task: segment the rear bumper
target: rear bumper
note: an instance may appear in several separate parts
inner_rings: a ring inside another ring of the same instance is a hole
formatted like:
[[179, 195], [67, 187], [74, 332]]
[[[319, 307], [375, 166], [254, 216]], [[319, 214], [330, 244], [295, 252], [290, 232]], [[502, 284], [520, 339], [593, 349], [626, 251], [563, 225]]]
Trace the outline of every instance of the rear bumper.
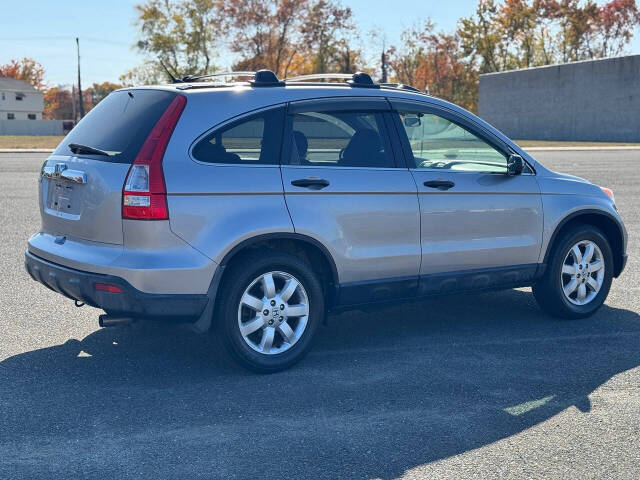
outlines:
[[[200, 316], [207, 304], [209, 298], [207, 294], [155, 294], [142, 292], [136, 289], [125, 280], [117, 276], [86, 272], [62, 266], [43, 259], [27, 251], [25, 255], [25, 267], [30, 276], [50, 289], [59, 293], [69, 298], [104, 310], [108, 313], [129, 316], [137, 318], [154, 317], [170, 318], [195, 319]], [[95, 290], [95, 283], [101, 283], [118, 286], [123, 293], [113, 293]]]

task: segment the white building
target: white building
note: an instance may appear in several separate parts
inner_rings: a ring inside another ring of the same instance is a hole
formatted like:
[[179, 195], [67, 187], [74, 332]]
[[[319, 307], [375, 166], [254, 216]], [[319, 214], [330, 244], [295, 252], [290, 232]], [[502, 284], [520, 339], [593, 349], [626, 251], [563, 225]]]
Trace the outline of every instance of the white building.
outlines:
[[0, 120], [42, 120], [43, 108], [44, 108], [43, 93], [39, 91], [27, 83], [18, 79], [6, 77], [0, 77]]

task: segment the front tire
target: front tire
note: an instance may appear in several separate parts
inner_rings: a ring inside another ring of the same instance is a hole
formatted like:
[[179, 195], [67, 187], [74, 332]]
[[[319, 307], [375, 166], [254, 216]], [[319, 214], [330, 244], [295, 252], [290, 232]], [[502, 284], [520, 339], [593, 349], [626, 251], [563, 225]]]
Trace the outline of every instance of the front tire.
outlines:
[[555, 244], [549, 258], [547, 268], [542, 278], [534, 285], [532, 290], [537, 302], [543, 311], [555, 317], [569, 319], [578, 319], [590, 316], [602, 306], [609, 292], [613, 276], [613, 254], [608, 241], [600, 230], [591, 225], [578, 225], [564, 232]]
[[302, 359], [311, 348], [316, 329], [324, 315], [324, 297], [321, 283], [306, 260], [290, 254], [277, 252], [265, 252], [248, 256], [236, 263], [224, 280], [220, 295], [221, 302], [217, 311], [219, 325], [224, 343], [231, 356], [244, 367], [259, 373], [271, 373], [288, 368]]

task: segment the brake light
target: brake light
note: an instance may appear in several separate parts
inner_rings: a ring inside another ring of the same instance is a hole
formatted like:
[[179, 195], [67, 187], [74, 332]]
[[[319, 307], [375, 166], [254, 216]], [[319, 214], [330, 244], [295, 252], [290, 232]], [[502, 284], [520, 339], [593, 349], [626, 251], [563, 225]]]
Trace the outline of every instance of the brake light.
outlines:
[[123, 189], [122, 202], [122, 219], [163, 220], [168, 219], [168, 209], [166, 195], [166, 189], [162, 165], [163, 158], [167, 145], [175, 127], [186, 104], [186, 96], [177, 96], [167, 108], [155, 125], [139, 152], [127, 175]]

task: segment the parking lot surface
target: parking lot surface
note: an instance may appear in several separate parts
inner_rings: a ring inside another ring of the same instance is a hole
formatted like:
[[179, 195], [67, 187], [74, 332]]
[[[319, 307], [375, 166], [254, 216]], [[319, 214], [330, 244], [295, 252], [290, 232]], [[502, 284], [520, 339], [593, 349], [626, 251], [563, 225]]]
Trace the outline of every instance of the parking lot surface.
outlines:
[[75, 308], [72, 302], [32, 281], [22, 267], [27, 237], [38, 229], [37, 176], [46, 154], [0, 154], [0, 478], [457, 478], [640, 478], [640, 150], [616, 151], [545, 151], [534, 154], [544, 165], [612, 188], [630, 234], [629, 262], [625, 273], [614, 282], [607, 304], [593, 317], [582, 321], [557, 321], [542, 314], [528, 289], [435, 299], [377, 309], [373, 312], [348, 312], [330, 317], [329, 326], [321, 328], [314, 350], [301, 364], [285, 372], [267, 376], [248, 373], [227, 360], [217, 340], [178, 327], [140, 325], [109, 329], [97, 328], [97, 309]]

